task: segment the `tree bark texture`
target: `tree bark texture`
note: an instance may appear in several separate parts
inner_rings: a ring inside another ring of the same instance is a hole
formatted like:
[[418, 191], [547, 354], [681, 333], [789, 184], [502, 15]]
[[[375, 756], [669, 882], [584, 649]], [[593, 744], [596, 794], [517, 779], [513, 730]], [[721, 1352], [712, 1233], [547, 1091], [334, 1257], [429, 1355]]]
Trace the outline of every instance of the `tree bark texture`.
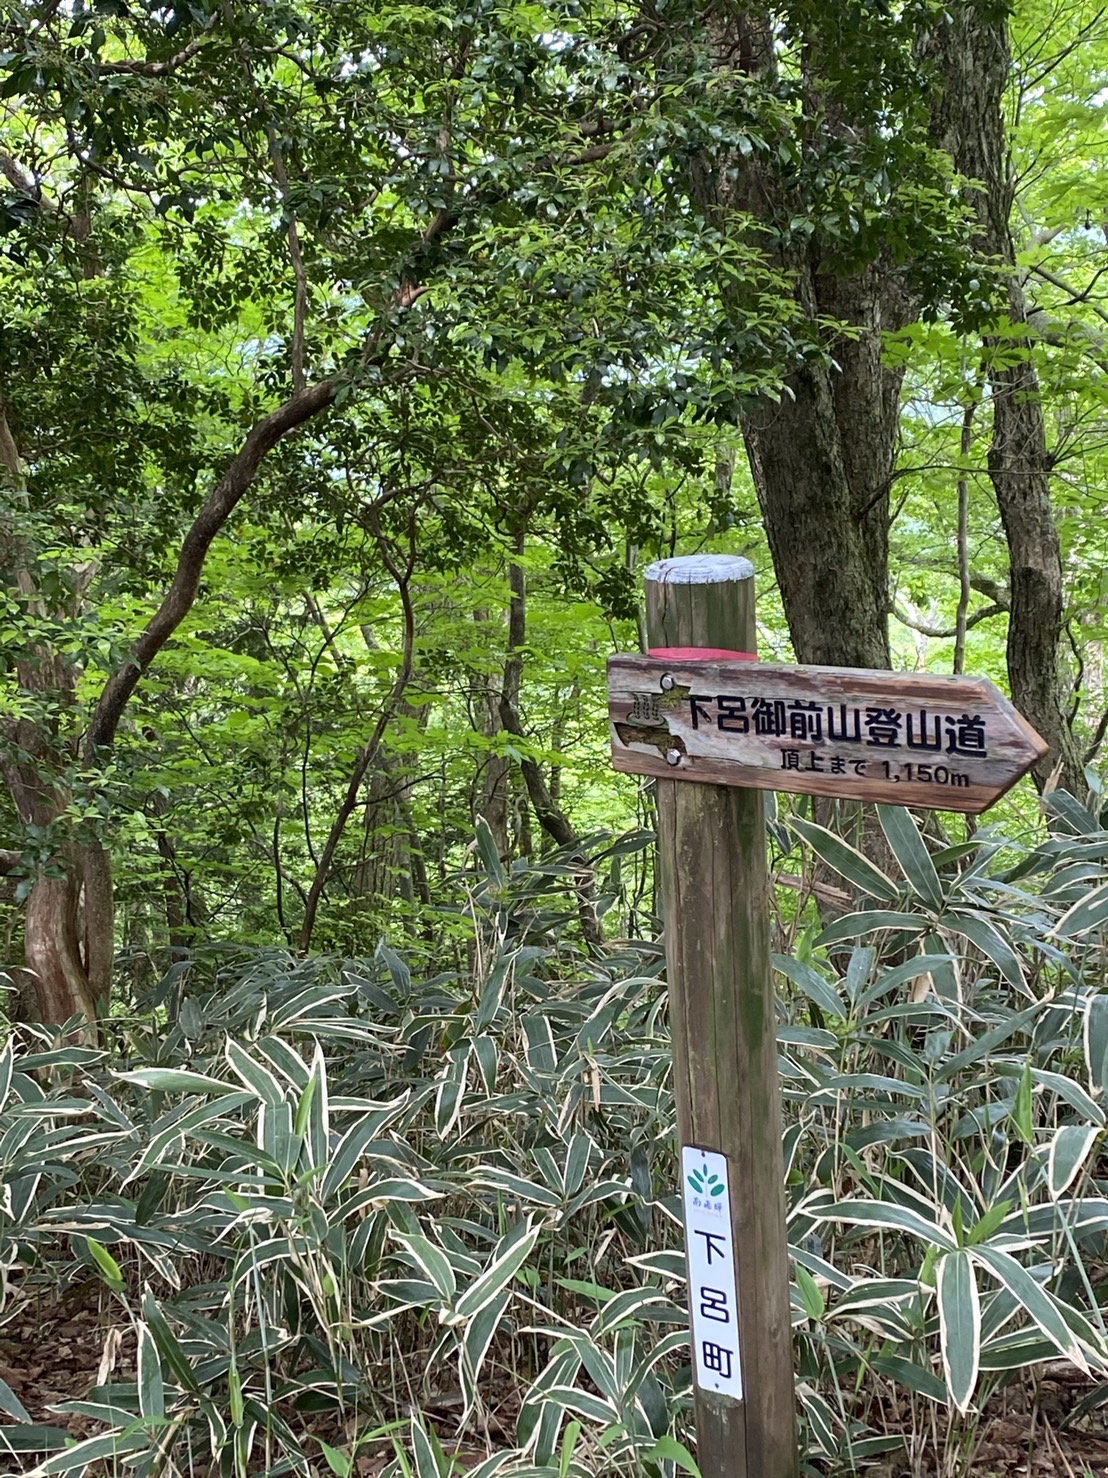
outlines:
[[[100, 843], [62, 840], [46, 869], [33, 881], [24, 916], [25, 958], [40, 1021], [59, 1026], [76, 1016], [92, 1024], [109, 999], [114, 951], [114, 919], [110, 852]], [[196, 594], [208, 547], [255, 479], [263, 458], [277, 442], [331, 405], [341, 381], [335, 377], [296, 396], [258, 422], [201, 509], [182, 544], [175, 575], [163, 601], [135, 645], [131, 657], [106, 684], [85, 735], [84, 760], [93, 767], [112, 744], [124, 709], [144, 672], [190, 610]], [[63, 734], [63, 717], [75, 700], [76, 671], [58, 653], [39, 643], [17, 662], [20, 686], [56, 712], [50, 721], [23, 719], [7, 722], [0, 737], [0, 767], [23, 825], [66, 831], [65, 813], [69, 798], [53, 779], [75, 758]], [[7, 483], [12, 506], [8, 518], [0, 514], [0, 560], [5, 580], [39, 616], [45, 614], [35, 578], [35, 553], [17, 526], [27, 504], [27, 487], [20, 453], [0, 401], [0, 479]]]
[[[1040, 789], [1054, 776], [1065, 789], [1080, 790], [1084, 785], [1078, 748], [1063, 709], [1060, 646], [1064, 609], [1064, 590], [1059, 540], [1050, 498], [1051, 464], [1037, 373], [1031, 352], [1033, 334], [1018, 338], [985, 336], [985, 360], [992, 410], [992, 432], [987, 464], [1007, 540], [1010, 566], [1010, 606], [1007, 663], [1012, 699], [1048, 743], [1052, 752], [1034, 769]], [[985, 0], [969, 0], [953, 8], [951, 22], [934, 32], [926, 49], [943, 83], [932, 115], [935, 136], [967, 183], [965, 194], [975, 214], [975, 248], [1004, 282], [1008, 321], [1017, 329], [1029, 322], [1010, 227], [1014, 185], [1002, 104], [1011, 66], [1006, 8]]]
[[[473, 810], [487, 821], [500, 857], [507, 858], [511, 844], [509, 824], [511, 760], [506, 756], [490, 752], [485, 757], [479, 778], [479, 793]], [[492, 674], [479, 679], [472, 714], [473, 728], [492, 741], [501, 730], [500, 705], [502, 693], [514, 711], [518, 706], [518, 681], [521, 671], [520, 663], [509, 653], [500, 685]], [[500, 644], [503, 633], [499, 622], [492, 624], [488, 610], [479, 609], [474, 612], [474, 622], [481, 634], [480, 640], [487, 649]], [[514, 675], [517, 691], [510, 690]]]
[[[742, 417], [741, 427], [796, 656], [803, 663], [888, 668], [888, 593], [889, 492], [895, 457], [901, 371], [882, 363], [882, 336], [911, 322], [917, 310], [893, 261], [882, 256], [850, 277], [826, 269], [817, 237], [778, 247], [771, 228], [804, 208], [773, 163], [753, 157], [731, 159], [727, 168], [693, 157], [685, 174], [694, 200], [717, 229], [765, 243], [767, 258], [787, 276], [806, 320], [831, 319], [851, 326], [836, 346], [837, 365], [808, 362], [788, 376], [782, 398]], [[773, 85], [777, 65], [771, 29], [762, 15], [722, 6], [707, 14], [706, 27], [722, 93], [740, 97], [753, 80]], [[736, 314], [742, 313], [741, 290], [732, 293]]]
[[[55, 833], [57, 845], [31, 882], [24, 913], [25, 988], [20, 994], [38, 1020], [60, 1026], [76, 1016], [91, 1024], [110, 994], [112, 902], [110, 856], [96, 840], [82, 845], [64, 839], [64, 816], [70, 797], [56, 778], [73, 757], [69, 735], [77, 676], [74, 666], [44, 642], [35, 641], [13, 658], [20, 689], [29, 696], [28, 714], [0, 725], [0, 767], [20, 822], [44, 840]], [[0, 400], [0, 480], [7, 485], [8, 510], [0, 510], [0, 565], [5, 585], [21, 598], [31, 616], [42, 618], [48, 614], [35, 578], [35, 552], [20, 522], [28, 504], [24, 464]], [[29, 717], [32, 706], [41, 710], [39, 716]]]
[[[808, 363], [788, 377], [782, 402], [743, 416], [742, 430], [796, 656], [801, 662], [879, 668], [890, 665], [887, 625], [889, 498], [896, 453], [901, 371], [882, 363], [882, 336], [915, 321], [922, 305], [890, 251], [847, 274], [827, 270], [818, 232], [780, 248], [770, 230], [805, 208], [772, 160], [758, 154], [725, 162], [694, 156], [686, 167], [687, 184], [707, 219], [720, 230], [766, 244], [767, 257], [789, 277], [805, 318], [839, 321], [851, 328], [834, 349], [839, 366]], [[1013, 365], [989, 355], [993, 426], [988, 465], [1008, 543], [1011, 569], [1008, 669], [1013, 700], [1051, 746], [1052, 754], [1034, 770], [1040, 787], [1060, 763], [1062, 784], [1080, 785], [1080, 765], [1062, 706], [1059, 655], [1063, 594], [1059, 545], [1049, 498], [1049, 460], [1035, 368], [1028, 353]], [[977, 219], [975, 249], [1005, 274], [1010, 322], [1027, 322], [1008, 223], [1013, 197], [1003, 113], [1009, 58], [1006, 7], [991, 0], [963, 0], [934, 32], [919, 38], [919, 60], [936, 72], [930, 133], [961, 174], [983, 184], [971, 192]], [[777, 65], [771, 26], [765, 15], [736, 6], [718, 6], [701, 12], [722, 98], [740, 97], [751, 82], [774, 83]], [[846, 138], [863, 126], [837, 103], [826, 107], [826, 128]], [[809, 87], [818, 101], [820, 64], [815, 49]]]

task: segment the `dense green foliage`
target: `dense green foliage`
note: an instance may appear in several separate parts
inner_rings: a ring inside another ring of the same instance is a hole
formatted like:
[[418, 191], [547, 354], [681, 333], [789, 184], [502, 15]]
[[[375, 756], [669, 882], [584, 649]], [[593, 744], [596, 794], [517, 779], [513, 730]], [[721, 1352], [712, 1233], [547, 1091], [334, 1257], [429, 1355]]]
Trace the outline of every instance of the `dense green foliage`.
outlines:
[[[397, 913], [419, 914], [471, 835], [474, 814], [489, 813], [502, 851], [532, 856], [542, 844], [517, 759], [533, 755], [575, 830], [634, 819], [634, 792], [605, 780], [599, 715], [605, 652], [634, 644], [635, 597], [642, 560], [677, 548], [728, 547], [770, 566], [735, 424], [744, 409], [771, 410], [795, 364], [830, 361], [857, 328], [806, 316], [785, 268], [788, 241], [818, 240], [834, 273], [888, 251], [934, 322], [892, 334], [886, 352], [909, 366], [891, 567], [897, 662], [945, 666], [958, 603], [958, 481], [969, 487], [970, 666], [1001, 678], [1007, 596], [1004, 545], [984, 477], [987, 413], [976, 319], [992, 300], [987, 269], [968, 263], [960, 213], [936, 191], [942, 162], [922, 137], [909, 48], [930, 9], [906, 9], [897, 30], [859, 12], [824, 18], [803, 5], [781, 11], [783, 57], [820, 32], [829, 97], [862, 118], [899, 117], [895, 134], [831, 140], [788, 65], [774, 84], [724, 94], [690, 10], [662, 20], [612, 6], [490, 4], [457, 15], [429, 7], [143, 6], [5, 7], [6, 178], [0, 390], [28, 491], [5, 525], [26, 556], [6, 617], [7, 723], [39, 730], [37, 769], [62, 792], [50, 818], [7, 817], [24, 884], [90, 836], [108, 842], [116, 865], [117, 935], [127, 952], [155, 958], [202, 937], [298, 942], [313, 882], [321, 886], [317, 942], [355, 949]], [[1101, 714], [1097, 505], [1100, 390], [1095, 271], [1100, 229], [1090, 171], [1076, 166], [1099, 119], [1098, 54], [1077, 45], [1091, 17], [1073, 5], [1044, 27], [1030, 11], [1016, 27], [1020, 231], [1042, 333], [1033, 350], [1049, 402], [1075, 664], [1068, 675], [1086, 743]], [[210, 551], [194, 608], [135, 693], [111, 756], [75, 758], [91, 712], [163, 595], [189, 524], [261, 415], [337, 375], [331, 406], [268, 455]], [[691, 159], [777, 161], [792, 213], [777, 244], [698, 205], [684, 165]], [[59, 683], [29, 689], [18, 668], [47, 645], [65, 660]], [[528, 578], [521, 641], [507, 630], [508, 566]], [[366, 748], [373, 751], [331, 859], [318, 864]], [[761, 599], [768, 653], [789, 654], [769, 580]], [[400, 696], [404, 590], [413, 607], [412, 671]], [[505, 731], [499, 700], [513, 686], [521, 732]]]
[[[359, 1452], [394, 1451], [390, 1475], [446, 1478], [457, 1441], [481, 1474], [576, 1475], [692, 1472], [678, 1205], [672, 1192], [669, 1045], [657, 945], [622, 944], [591, 958], [573, 945], [575, 861], [505, 873], [484, 827], [456, 921], [456, 957], [432, 975], [383, 945], [372, 960], [294, 960], [280, 953], [203, 952], [187, 976], [175, 969], [99, 1052], [39, 1041], [2, 1057], [3, 1248], [12, 1310], [95, 1275], [137, 1338], [137, 1379], [111, 1381], [58, 1411], [104, 1422], [103, 1433], [66, 1448], [62, 1429], [28, 1425], [12, 1392], [0, 1389], [16, 1451], [56, 1447], [41, 1473], [81, 1472], [98, 1456], [119, 1471], [209, 1473], [351, 1471]], [[993, 834], [930, 855], [902, 811], [882, 813], [898, 874], [886, 877], [824, 829], [798, 819], [794, 830], [837, 868], [858, 909], [778, 956], [794, 1324], [808, 1472], [858, 1472], [868, 1459], [900, 1451], [909, 1472], [961, 1473], [986, 1399], [1036, 1363], [1063, 1355], [1084, 1369], [1108, 1370], [1108, 1340], [1095, 1290], [1103, 1281], [1108, 1213], [1101, 1163], [1108, 1021], [1094, 972], [1108, 907], [1108, 837], [1093, 814], [1059, 794], [1056, 839], [1030, 849]], [[886, 1430], [893, 1388], [907, 1396], [912, 1417]], [[639, 855], [642, 836], [603, 852], [606, 867]]]
[[[797, 621], [795, 565], [829, 604], [800, 613], [835, 645], [835, 546], [788, 549], [773, 519], [773, 428], [811, 465], [816, 505], [850, 482], [840, 524], [869, 547], [870, 646], [900, 668], [1011, 674], [1017, 596], [1052, 568], [1026, 568], [996, 486], [1004, 374], [1025, 374], [1007, 405], [1042, 407], [1046, 447], [1027, 448], [1016, 480], [1040, 472], [1060, 550], [1062, 656], [1046, 620], [1039, 664], [1074, 738], [1073, 795], [1016, 789], [983, 827], [884, 811], [853, 849], [803, 800], [772, 809], [779, 1019], [802, 1441], [810, 1473], [850, 1472], [901, 1448], [912, 1474], [963, 1472], [988, 1398], [1050, 1358], [1108, 1372], [1102, 1298], [1108, 1206], [1101, 1152], [1108, 1055], [1103, 989], [1105, 642], [1105, 51], [1088, 0], [830, 5], [796, 0], [763, 11], [683, 0], [474, 0], [464, 6], [291, 0], [0, 0], [0, 912], [8, 1025], [0, 1061], [0, 1319], [98, 1279], [137, 1343], [136, 1380], [110, 1382], [67, 1411], [103, 1425], [77, 1450], [0, 1382], [0, 1440], [52, 1472], [354, 1474], [367, 1453], [394, 1478], [446, 1478], [459, 1442], [479, 1474], [672, 1476], [695, 1471], [650, 789], [610, 772], [605, 714], [605, 656], [639, 647], [642, 566], [657, 555], [713, 550], [750, 555], [758, 569], [760, 651], [785, 661], [809, 639]], [[1002, 66], [1011, 177], [961, 181], [937, 123], [943, 38], [965, 22], [1012, 47]], [[981, 231], [992, 208], [1013, 259]]]

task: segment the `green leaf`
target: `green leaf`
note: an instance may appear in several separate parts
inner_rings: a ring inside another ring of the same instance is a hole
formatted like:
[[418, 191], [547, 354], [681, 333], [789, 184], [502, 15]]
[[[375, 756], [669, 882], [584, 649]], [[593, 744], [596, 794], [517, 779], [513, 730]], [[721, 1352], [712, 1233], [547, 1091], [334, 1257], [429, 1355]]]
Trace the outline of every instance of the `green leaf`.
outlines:
[[914, 936], [924, 932], [929, 924], [923, 915], [901, 911], [883, 910], [869, 910], [846, 915], [823, 930], [818, 936], [815, 943], [823, 946], [864, 937], [878, 931], [910, 931]]
[[821, 1321], [826, 1310], [826, 1301], [811, 1273], [798, 1263], [795, 1267], [795, 1279], [803, 1307], [809, 1319], [815, 1322]]
[[658, 1316], [669, 1301], [666, 1295], [656, 1287], [647, 1284], [622, 1290], [605, 1300], [592, 1325], [591, 1332], [595, 1340], [599, 1341], [604, 1336], [630, 1321], [638, 1323], [645, 1309], [651, 1309], [651, 1314], [647, 1318]]
[[384, 1126], [395, 1115], [389, 1114], [383, 1115], [379, 1112], [365, 1115], [349, 1129], [332, 1152], [323, 1180], [320, 1195], [325, 1204], [329, 1202], [343, 1189], [368, 1146], [379, 1136]]
[[491, 829], [483, 816], [479, 815], [475, 818], [474, 826], [477, 850], [488, 879], [497, 889], [506, 887], [507, 879]]
[[1093, 1100], [1083, 1087], [1071, 1077], [1035, 1067], [1032, 1072], [1036, 1083], [1056, 1095], [1069, 1105], [1082, 1117], [1103, 1128], [1106, 1120], [1103, 1108]]
[[321, 1438], [316, 1437], [328, 1465], [337, 1478], [349, 1478], [353, 1466], [351, 1457], [337, 1450]]
[[274, 1107], [283, 1103], [286, 1097], [286, 1088], [271, 1071], [256, 1060], [234, 1040], [229, 1038], [226, 1044], [225, 1053], [228, 1064], [248, 1089], [267, 1104]]
[[835, 833], [817, 824], [798, 817], [792, 817], [788, 825], [801, 836], [821, 859], [865, 894], [884, 902], [895, 903], [901, 894], [896, 884], [862, 854]]
[[497, 1040], [494, 1036], [486, 1034], [474, 1039], [472, 1043], [473, 1055], [477, 1063], [482, 1083], [487, 1094], [491, 1095], [495, 1092], [499, 1060], [499, 1048]]
[[0, 1112], [7, 1106], [14, 1068], [15, 1060], [15, 1045], [13, 1036], [9, 1038], [0, 1054]]
[[773, 954], [772, 959], [773, 967], [800, 989], [820, 1010], [827, 1019], [840, 1020], [847, 1016], [847, 1007], [833, 982], [824, 978], [810, 963], [780, 954]]
[[[326, 1167], [330, 1150], [330, 1100], [327, 1067], [321, 1044], [317, 1041], [314, 1047], [308, 1088], [305, 1092], [306, 1106], [302, 1100], [297, 1112], [297, 1132], [305, 1134], [309, 1162], [313, 1168], [320, 1170]], [[302, 1112], [306, 1113], [306, 1127], [299, 1128]]]
[[496, 1166], [482, 1165], [473, 1175], [472, 1184], [502, 1191], [516, 1199], [550, 1207], [560, 1206], [563, 1198], [559, 1193], [530, 1180]]
[[126, 1435], [112, 1433], [87, 1439], [48, 1459], [36, 1472], [44, 1478], [77, 1470], [83, 1475], [89, 1471], [90, 1466], [101, 1461], [110, 1462], [127, 1454], [150, 1448], [155, 1441], [147, 1434], [140, 1431]]
[[151, 1138], [140, 1160], [121, 1183], [124, 1187], [161, 1162], [165, 1153], [194, 1130], [248, 1103], [254, 1102], [254, 1095], [236, 1091], [228, 1095], [222, 1095], [212, 1100], [205, 1100], [183, 1114], [181, 1105], [157, 1121]]
[[917, 895], [930, 907], [937, 910], [942, 908], [944, 901], [944, 891], [934, 864], [910, 811], [902, 807], [879, 805], [877, 809], [880, 824], [891, 849], [908, 882]]
[[484, 1271], [465, 1290], [458, 1299], [455, 1307], [457, 1314], [463, 1318], [471, 1318], [509, 1286], [516, 1274], [526, 1261], [539, 1236], [539, 1228], [531, 1226], [530, 1221], [522, 1221], [501, 1239]]
[[1010, 1291], [1032, 1320], [1063, 1355], [1084, 1371], [1089, 1371], [1086, 1353], [1071, 1331], [1052, 1295], [1012, 1256], [994, 1247], [985, 1244], [971, 1248], [971, 1255]]
[[399, 1243], [404, 1246], [415, 1264], [437, 1290], [444, 1303], [452, 1303], [456, 1288], [456, 1280], [454, 1270], [449, 1259], [442, 1250], [420, 1234], [409, 1235], [397, 1232], [393, 1234]]
[[463, 1107], [471, 1048], [471, 1042], [467, 1040], [449, 1050], [440, 1078], [435, 1103], [435, 1127], [441, 1138], [447, 1138], [457, 1123]]
[[664, 1435], [658, 1438], [654, 1446], [648, 1451], [641, 1454], [642, 1462], [663, 1461], [671, 1462], [694, 1478], [701, 1478], [701, 1470], [686, 1446], [672, 1436]]
[[298, 1137], [302, 1137], [307, 1125], [312, 1103], [319, 1086], [317, 1080], [313, 1075], [308, 1081], [298, 1097], [293, 1132]]
[[1011, 1115], [1013, 1126], [1018, 1136], [1025, 1144], [1033, 1145], [1034, 1141], [1033, 1103], [1032, 1098], [1033, 1087], [1030, 1061], [1024, 1063], [1015, 1095]]
[[140, 1322], [138, 1326], [138, 1384], [140, 1413], [146, 1418], [161, 1419], [165, 1414], [165, 1394], [160, 1361], [157, 1346], [150, 1330], [145, 1323]]
[[1090, 997], [1086, 1014], [1084, 1036], [1086, 1061], [1092, 1087], [1108, 1097], [1108, 994], [1098, 992]]
[[0, 1380], [0, 1409], [19, 1423], [30, 1423], [32, 1419], [19, 1399], [5, 1381]]
[[[1012, 1201], [1004, 1200], [993, 1204], [965, 1233], [964, 1246], [987, 1241], [1002, 1224], [1011, 1209]], [[961, 1206], [959, 1201], [956, 1205]]]
[[963, 1413], [968, 1409], [978, 1378], [981, 1340], [981, 1316], [980, 1299], [970, 1254], [965, 1251], [954, 1251], [940, 1258], [936, 1266], [936, 1290], [940, 1327], [940, 1349], [951, 1398], [958, 1410]]
[[802, 1411], [807, 1422], [810, 1434], [820, 1452], [827, 1457], [833, 1457], [838, 1449], [834, 1414], [826, 1400], [804, 1380], [797, 1383], [797, 1394]]
[[453, 1465], [445, 1456], [435, 1434], [427, 1428], [418, 1416], [413, 1415], [411, 1429], [412, 1454], [415, 1462], [415, 1470], [416, 1478], [447, 1478]]
[[983, 919], [960, 913], [947, 913], [942, 922], [943, 926], [952, 932], [961, 935], [985, 954], [997, 967], [1006, 981], [1026, 995], [1027, 989], [1019, 959], [1010, 942], [1004, 938], [993, 924]]
[[467, 1377], [475, 1390], [490, 1345], [499, 1327], [512, 1296], [511, 1290], [505, 1288], [488, 1300], [484, 1301], [477, 1312], [471, 1317], [461, 1339], [460, 1345]]
[[872, 1370], [895, 1381], [908, 1389], [933, 1400], [945, 1403], [949, 1398], [948, 1386], [932, 1372], [909, 1359], [886, 1351], [871, 1356], [866, 1363]]
[[894, 1231], [908, 1232], [920, 1238], [930, 1245], [950, 1251], [956, 1250], [956, 1242], [937, 1223], [926, 1220], [921, 1214], [909, 1208], [892, 1203], [857, 1199], [834, 1203], [828, 1206], [813, 1207], [808, 1214], [821, 1221], [840, 1221], [856, 1226], [867, 1226]]
[[1029, 1026], [1041, 1013], [1041, 1004], [1037, 1003], [1020, 1012], [1010, 1014], [996, 1026], [975, 1039], [968, 1047], [944, 1060], [935, 1071], [935, 1078], [946, 1082], [962, 1073], [969, 1067], [991, 1055], [1009, 1038]]
[[26, 1453], [38, 1458], [45, 1453], [51, 1453], [66, 1449], [72, 1440], [67, 1429], [38, 1424], [5, 1426], [0, 1434], [0, 1449], [5, 1452]]
[[1048, 1180], [1051, 1197], [1058, 1198], [1068, 1188], [1084, 1164], [1098, 1137], [1099, 1129], [1094, 1125], [1071, 1125], [1060, 1126], [1053, 1135], [1048, 1154]]
[[121, 1079], [149, 1089], [167, 1092], [235, 1094], [240, 1092], [237, 1085], [186, 1070], [159, 1068], [150, 1068], [115, 1074]]
[[241, 1377], [236, 1363], [232, 1360], [227, 1372], [228, 1394], [229, 1407], [232, 1424], [237, 1428], [242, 1428], [245, 1414], [245, 1408]]
[[1054, 934], [1062, 938], [1075, 938], [1094, 929], [1103, 927], [1108, 921], [1108, 882], [1088, 894], [1068, 910], [1055, 926]]
[[156, 1341], [161, 1358], [167, 1363], [179, 1385], [184, 1389], [194, 1394], [198, 1394], [199, 1388], [192, 1367], [184, 1348], [173, 1333], [151, 1293], [146, 1291], [143, 1298], [142, 1310], [145, 1323]]
[[573, 1135], [568, 1146], [564, 1174], [564, 1187], [566, 1196], [573, 1196], [579, 1189], [584, 1180], [592, 1152], [596, 1148], [590, 1135], [583, 1131], [577, 1131]]
[[607, 1425], [619, 1419], [619, 1412], [612, 1403], [594, 1394], [575, 1387], [554, 1386], [547, 1389], [544, 1394], [547, 1401], [556, 1405], [564, 1411], [573, 1411], [590, 1420]]
[[569, 1423], [563, 1436], [559, 1461], [559, 1478], [566, 1478], [571, 1464], [574, 1450], [582, 1429], [581, 1422], [574, 1420]]
[[125, 1282], [121, 1268], [114, 1258], [101, 1243], [90, 1237], [86, 1237], [86, 1244], [96, 1264], [109, 1287], [116, 1292], [123, 1292]]

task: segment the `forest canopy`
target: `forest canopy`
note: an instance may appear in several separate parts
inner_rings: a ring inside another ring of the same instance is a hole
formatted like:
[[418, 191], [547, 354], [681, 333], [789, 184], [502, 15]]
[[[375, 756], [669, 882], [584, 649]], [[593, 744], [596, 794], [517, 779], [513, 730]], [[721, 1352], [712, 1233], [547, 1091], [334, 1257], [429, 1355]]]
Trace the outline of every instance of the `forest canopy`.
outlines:
[[761, 14], [730, 5], [478, 4], [469, 7], [75, 3], [4, 6], [0, 378], [4, 477], [6, 866], [28, 951], [23, 1008], [58, 1024], [107, 1000], [117, 944], [155, 970], [200, 936], [345, 948], [401, 918], [415, 929], [483, 814], [505, 859], [631, 821], [644, 802], [605, 779], [601, 684], [606, 651], [635, 648], [640, 566], [658, 553], [720, 548], [756, 557], [767, 649], [805, 661], [1005, 671], [1016, 703], [1053, 747], [1036, 780], [1077, 789], [1103, 735], [1097, 471], [1103, 398], [1098, 54], [1093, 10], [792, 5]]
[[669, 554], [741, 554], [757, 568], [758, 655], [779, 661], [992, 678], [1050, 749], [985, 821], [784, 796], [768, 799], [769, 892], [781, 1095], [792, 1329], [804, 1474], [964, 1475], [998, 1418], [1048, 1430], [1047, 1383], [1084, 1438], [1105, 1402], [1105, 1319], [1108, 847], [1104, 786], [1108, 437], [1108, 32], [1090, 0], [457, 0], [0, 0], [0, 985], [0, 1318], [32, 1368], [55, 1327], [73, 1332], [77, 1385], [45, 1389], [13, 1359], [0, 1376], [0, 1448], [41, 1478], [108, 1467], [137, 1473], [674, 1478], [697, 1470], [674, 1156], [675, 1109], [652, 786], [610, 769], [605, 659], [646, 648], [643, 569]]

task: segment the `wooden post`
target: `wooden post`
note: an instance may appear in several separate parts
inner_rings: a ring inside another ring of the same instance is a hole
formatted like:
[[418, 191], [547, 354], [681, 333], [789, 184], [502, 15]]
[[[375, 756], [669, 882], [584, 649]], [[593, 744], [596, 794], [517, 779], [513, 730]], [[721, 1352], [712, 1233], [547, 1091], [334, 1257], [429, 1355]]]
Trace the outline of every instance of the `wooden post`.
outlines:
[[[696, 1336], [712, 1335], [709, 1369], [721, 1370], [725, 1337], [738, 1341], [740, 1399], [705, 1386], [702, 1358], [696, 1386], [697, 1455], [703, 1478], [794, 1478], [798, 1471], [775, 1012], [769, 957], [769, 894], [762, 792], [756, 790], [658, 779], [658, 849], [666, 947], [678, 1133], [681, 1145], [717, 1152], [726, 1158], [731, 1247], [736, 1259], [737, 1329], [703, 1321], [725, 1314], [727, 1269], [721, 1269], [721, 1289], [702, 1290], [708, 1275], [690, 1267], [690, 1312]], [[650, 649], [707, 648], [753, 653], [755, 636], [753, 568], [747, 560], [725, 555], [662, 560], [646, 571], [647, 629]], [[717, 1214], [726, 1216], [728, 1207], [717, 1200]]]

